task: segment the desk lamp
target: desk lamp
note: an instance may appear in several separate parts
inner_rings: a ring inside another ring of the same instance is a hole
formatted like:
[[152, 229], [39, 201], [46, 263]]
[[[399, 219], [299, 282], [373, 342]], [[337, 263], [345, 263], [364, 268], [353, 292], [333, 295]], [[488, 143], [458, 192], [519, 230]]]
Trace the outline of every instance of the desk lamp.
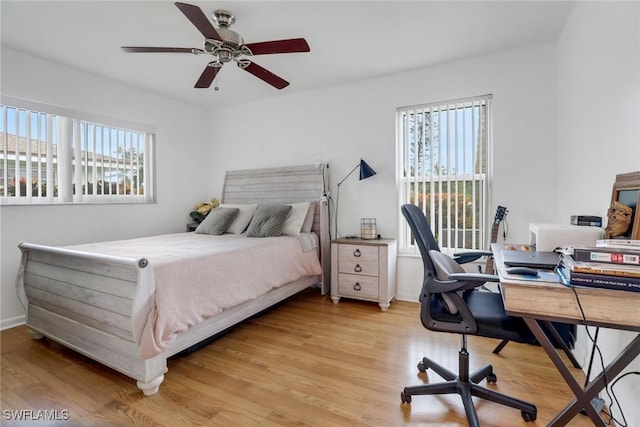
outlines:
[[355, 172], [360, 167], [360, 173], [359, 180], [363, 180], [371, 177], [377, 173], [365, 161], [361, 159], [359, 163], [337, 184], [336, 204], [335, 225], [335, 238], [338, 238], [338, 215], [339, 197], [341, 184]]

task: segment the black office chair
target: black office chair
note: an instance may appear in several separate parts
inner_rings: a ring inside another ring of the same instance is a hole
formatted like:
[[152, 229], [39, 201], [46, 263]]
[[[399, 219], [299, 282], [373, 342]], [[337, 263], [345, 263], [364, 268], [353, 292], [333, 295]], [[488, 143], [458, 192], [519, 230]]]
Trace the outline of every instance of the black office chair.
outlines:
[[[453, 254], [453, 259], [459, 264], [464, 264], [475, 261], [483, 257], [493, 257], [493, 253], [490, 251], [474, 250], [472, 251], [466, 251]], [[430, 230], [424, 241], [427, 251], [432, 250], [441, 251], [439, 246], [433, 234]], [[508, 344], [509, 340], [504, 338], [501, 342], [497, 344], [493, 351], [494, 354], [499, 354], [502, 349]], [[488, 291], [490, 290], [483, 284], [478, 287]], [[485, 273], [493, 274], [493, 271], [488, 271]], [[481, 272], [480, 266], [477, 271]]]
[[488, 281], [499, 281], [497, 276], [479, 273], [466, 273], [460, 265], [450, 257], [434, 249], [429, 249], [429, 241], [435, 240], [423, 212], [415, 205], [405, 204], [401, 209], [411, 229], [422, 256], [424, 267], [424, 277], [421, 298], [421, 321], [425, 328], [435, 331], [461, 334], [462, 345], [459, 354], [459, 366], [457, 374], [425, 356], [418, 364], [418, 369], [423, 372], [430, 368], [443, 378], [446, 382], [405, 387], [401, 394], [402, 403], [411, 403], [412, 395], [457, 394], [461, 396], [469, 424], [473, 427], [480, 426], [472, 400], [474, 396], [519, 409], [524, 421], [535, 421], [537, 416], [537, 409], [534, 405], [478, 385], [485, 377], [488, 383], [494, 383], [498, 380], [490, 364], [471, 373], [469, 371], [469, 355], [466, 347], [468, 334], [532, 344], [536, 340], [522, 319], [506, 315], [500, 294], [473, 290]]

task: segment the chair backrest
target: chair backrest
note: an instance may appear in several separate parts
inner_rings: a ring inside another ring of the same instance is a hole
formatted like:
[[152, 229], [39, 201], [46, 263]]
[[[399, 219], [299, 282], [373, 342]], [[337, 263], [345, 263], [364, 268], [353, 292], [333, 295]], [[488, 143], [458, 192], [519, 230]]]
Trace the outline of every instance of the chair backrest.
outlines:
[[[422, 305], [421, 312], [421, 319], [424, 326], [429, 329], [433, 330], [458, 333], [473, 333], [478, 328], [461, 296], [455, 292], [442, 293], [447, 286], [454, 286], [451, 281], [445, 280], [449, 273], [464, 271], [455, 261], [446, 255], [441, 253], [425, 215], [416, 205], [406, 204], [400, 208], [412, 231], [415, 241], [420, 251], [424, 267], [424, 276], [420, 299]], [[443, 321], [434, 319], [432, 311], [446, 310], [456, 316]], [[438, 259], [438, 270], [434, 264], [434, 259]], [[442, 277], [438, 278], [438, 271]], [[437, 255], [432, 258], [433, 252]], [[444, 284], [449, 281], [449, 285]]]
[[429, 250], [441, 251], [439, 247], [424, 213], [421, 209], [414, 205], [410, 204], [405, 204], [401, 206], [401, 211], [407, 222], [411, 230], [416, 243], [420, 251], [424, 266], [424, 276], [426, 281], [427, 277], [435, 276], [435, 268], [429, 256]]

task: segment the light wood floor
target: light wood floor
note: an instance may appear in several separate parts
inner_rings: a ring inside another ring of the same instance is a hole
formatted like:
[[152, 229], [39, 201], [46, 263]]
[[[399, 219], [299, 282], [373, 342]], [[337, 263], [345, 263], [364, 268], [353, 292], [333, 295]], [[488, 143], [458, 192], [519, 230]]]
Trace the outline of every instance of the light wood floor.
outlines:
[[[414, 396], [411, 405], [400, 404], [400, 393], [404, 386], [441, 379], [433, 372], [421, 379], [415, 365], [425, 354], [456, 371], [459, 336], [427, 331], [420, 323], [417, 304], [395, 301], [386, 314], [380, 311], [377, 304], [346, 300], [334, 304], [314, 290], [304, 292], [277, 308], [237, 326], [232, 333], [190, 355], [170, 360], [168, 372], [158, 394], [145, 398], [133, 380], [46, 339], [34, 342], [24, 326], [1, 332], [1, 425], [99, 425], [104, 426], [153, 425], [176, 426], [204, 425], [239, 426], [353, 426], [364, 425], [387, 426], [466, 426], [467, 422], [458, 396]], [[490, 353], [497, 341], [469, 336], [472, 370], [491, 362], [499, 381], [490, 387], [537, 404], [538, 418], [535, 423], [524, 423], [519, 411], [481, 400], [475, 402], [482, 426], [543, 426], [572, 398], [571, 393], [540, 347], [509, 343], [498, 356]], [[7, 410], [68, 410], [70, 421], [26, 424], [7, 420]], [[570, 426], [592, 425], [586, 416], [578, 415]], [[576, 378], [584, 378], [580, 370], [575, 370]]]

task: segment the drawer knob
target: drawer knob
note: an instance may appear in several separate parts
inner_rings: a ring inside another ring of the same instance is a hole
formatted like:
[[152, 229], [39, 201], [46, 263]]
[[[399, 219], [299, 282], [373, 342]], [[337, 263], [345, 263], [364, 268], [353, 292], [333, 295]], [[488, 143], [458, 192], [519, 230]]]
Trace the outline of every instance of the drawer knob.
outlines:
[[356, 282], [353, 287], [354, 290], [356, 291], [360, 291], [362, 289], [361, 285], [357, 282]]
[[362, 271], [362, 267], [358, 264], [356, 264], [354, 268], [354, 271], [358, 273]]
[[353, 256], [356, 257], [360, 257], [361, 255], [361, 253], [359, 249], [357, 249], [353, 252]]

